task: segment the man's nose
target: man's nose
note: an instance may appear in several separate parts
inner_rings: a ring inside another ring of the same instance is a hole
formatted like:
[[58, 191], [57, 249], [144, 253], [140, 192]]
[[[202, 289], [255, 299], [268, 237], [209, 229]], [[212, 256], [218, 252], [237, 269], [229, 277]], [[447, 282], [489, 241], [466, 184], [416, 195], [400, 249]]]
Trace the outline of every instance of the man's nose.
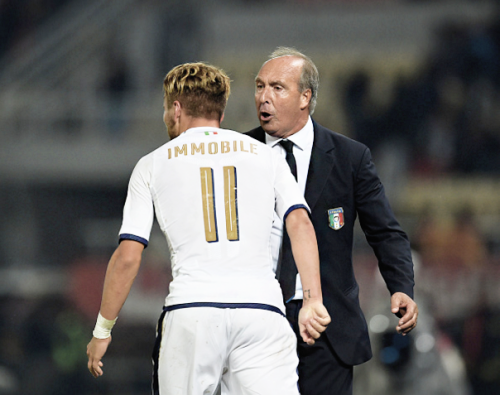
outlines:
[[258, 98], [260, 103], [264, 103], [269, 102], [269, 91], [267, 87], [263, 87], [258, 94]]

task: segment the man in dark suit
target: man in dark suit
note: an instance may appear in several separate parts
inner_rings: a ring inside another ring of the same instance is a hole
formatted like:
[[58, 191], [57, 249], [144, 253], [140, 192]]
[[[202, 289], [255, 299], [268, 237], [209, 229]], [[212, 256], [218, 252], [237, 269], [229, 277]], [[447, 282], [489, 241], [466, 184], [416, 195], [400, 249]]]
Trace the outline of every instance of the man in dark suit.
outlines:
[[312, 210], [311, 217], [317, 236], [320, 255], [320, 266], [324, 303], [332, 318], [325, 335], [311, 347], [302, 341], [297, 330], [297, 315], [301, 305], [303, 294], [291, 252], [289, 240], [280, 222], [276, 222], [273, 254], [277, 265], [277, 276], [282, 286], [287, 308], [287, 316], [297, 334], [299, 359], [299, 386], [302, 395], [352, 395], [353, 366], [368, 361], [372, 355], [366, 322], [359, 304], [359, 290], [352, 265], [353, 229], [357, 217], [368, 241], [377, 256], [381, 273], [391, 294], [390, 310], [399, 317], [396, 330], [404, 336], [417, 324], [418, 308], [413, 299], [414, 275], [409, 241], [393, 214], [372, 161], [370, 151], [365, 145], [329, 130], [315, 122], [311, 118], [316, 102], [319, 80], [317, 68], [307, 56], [291, 48], [280, 48], [274, 51], [269, 60], [263, 64], [256, 79], [255, 101], [261, 126], [247, 133], [251, 136], [271, 146], [285, 156]]

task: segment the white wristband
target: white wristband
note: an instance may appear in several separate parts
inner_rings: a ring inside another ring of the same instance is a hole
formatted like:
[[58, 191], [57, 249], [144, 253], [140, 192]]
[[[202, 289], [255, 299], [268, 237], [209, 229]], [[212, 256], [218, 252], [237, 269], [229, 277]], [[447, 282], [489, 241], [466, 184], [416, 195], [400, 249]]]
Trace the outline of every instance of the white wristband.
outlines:
[[109, 320], [103, 317], [100, 312], [99, 312], [96, 324], [93, 332], [93, 336], [98, 339], [106, 339], [110, 337], [112, 329], [115, 324], [118, 317], [113, 320]]

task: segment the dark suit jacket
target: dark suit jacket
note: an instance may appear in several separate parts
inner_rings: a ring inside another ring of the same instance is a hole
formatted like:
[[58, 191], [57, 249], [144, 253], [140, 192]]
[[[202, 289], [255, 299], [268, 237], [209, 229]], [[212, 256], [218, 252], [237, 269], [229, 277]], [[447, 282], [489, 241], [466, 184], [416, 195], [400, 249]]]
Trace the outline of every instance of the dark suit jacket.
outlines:
[[[320, 266], [324, 304], [333, 318], [326, 331], [329, 342], [343, 362], [349, 365], [357, 365], [370, 359], [372, 355], [366, 321], [359, 304], [359, 288], [354, 275], [352, 260], [353, 230], [357, 215], [368, 242], [374, 251], [379, 263], [379, 268], [391, 294], [398, 292], [402, 292], [413, 298], [413, 266], [409, 241], [396, 219], [385, 195], [384, 190], [372, 161], [370, 150], [362, 144], [325, 128], [313, 121], [314, 129], [314, 140], [306, 185], [305, 198], [311, 209], [311, 218], [317, 236], [320, 258]], [[328, 209], [343, 208], [345, 225], [337, 231], [330, 227]], [[259, 127], [247, 133], [261, 142], [265, 142], [265, 132]]]

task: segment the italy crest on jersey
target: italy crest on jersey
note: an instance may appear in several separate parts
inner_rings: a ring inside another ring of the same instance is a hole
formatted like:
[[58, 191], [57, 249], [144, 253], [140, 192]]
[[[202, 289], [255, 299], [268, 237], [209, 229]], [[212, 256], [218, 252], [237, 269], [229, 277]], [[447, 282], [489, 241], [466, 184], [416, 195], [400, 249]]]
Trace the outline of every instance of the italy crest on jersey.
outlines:
[[332, 229], [337, 230], [341, 229], [344, 225], [344, 211], [342, 207], [338, 207], [340, 208], [336, 208], [328, 210], [329, 221], [329, 225]]

